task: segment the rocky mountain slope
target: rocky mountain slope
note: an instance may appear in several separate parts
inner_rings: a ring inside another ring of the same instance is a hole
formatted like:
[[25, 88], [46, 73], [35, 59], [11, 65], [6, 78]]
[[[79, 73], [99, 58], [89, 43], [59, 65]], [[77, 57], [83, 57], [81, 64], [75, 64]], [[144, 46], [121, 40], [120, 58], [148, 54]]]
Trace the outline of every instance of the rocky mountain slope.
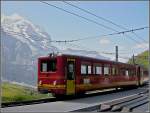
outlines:
[[37, 80], [37, 57], [47, 55], [52, 52], [63, 52], [61, 53], [80, 55], [94, 57], [102, 59], [105, 59], [105, 57], [101, 56], [98, 52], [85, 50], [81, 50], [73, 48], [68, 48], [64, 50], [61, 50], [51, 44], [51, 36], [38, 26], [33, 24], [32, 22], [22, 17], [17, 14], [14, 14], [9, 16], [3, 15], [2, 14], [1, 21], [1, 60], [2, 60], [1, 64], [2, 76], [2, 80], [5, 80], [18, 82], [32, 85], [36, 86]]
[[43, 30], [38, 26], [32, 24], [31, 22], [16, 14], [9, 16], [2, 15], [1, 22], [1, 44], [2, 68], [2, 79], [6, 79], [19, 82], [23, 82], [34, 85], [36, 84], [37, 74], [36, 75], [37, 70], [36, 66], [37, 62], [37, 57], [48, 54], [50, 52], [59, 50], [56, 47], [52, 46], [50, 42], [51, 40], [50, 36]]

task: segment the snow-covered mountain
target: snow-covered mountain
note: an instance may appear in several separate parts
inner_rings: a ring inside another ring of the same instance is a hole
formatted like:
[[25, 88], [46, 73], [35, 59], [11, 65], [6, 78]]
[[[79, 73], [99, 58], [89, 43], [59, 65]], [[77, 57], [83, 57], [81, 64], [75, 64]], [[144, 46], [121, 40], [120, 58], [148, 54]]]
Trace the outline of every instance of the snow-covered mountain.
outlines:
[[[2, 15], [1, 24], [2, 27], [1, 28], [3, 32], [8, 34], [9, 35], [13, 36], [14, 39], [15, 37], [15, 39], [20, 41], [20, 42], [28, 45], [32, 52], [32, 55], [36, 55], [39, 51], [39, 49], [42, 49], [46, 51], [46, 50], [53, 49], [50, 46], [51, 42], [50, 44], [51, 39], [49, 35], [42, 29], [40, 29], [40, 27], [36, 25], [33, 25], [32, 22], [29, 21], [25, 19], [17, 14], [12, 14], [14, 15], [8, 16]], [[19, 46], [19, 42], [17, 45]]]
[[37, 61], [37, 57], [41, 56], [42, 55], [46, 55], [50, 52], [54, 51], [58, 51], [59, 50], [50, 43], [51, 39], [51, 37], [42, 29], [40, 27], [33, 24], [29, 21], [25, 19], [17, 14], [12, 14], [14, 15], [8, 16], [2, 15], [1, 20], [1, 40], [2, 44], [1, 47], [2, 55], [1, 53], [2, 59], [2, 78], [5, 79], [11, 80], [13, 81], [22, 82], [34, 85], [36, 84], [37, 74], [37, 66], [36, 68]]
[[9, 16], [3, 15], [1, 17], [1, 53], [2, 63], [1, 61], [2, 73], [2, 79], [5, 80], [13, 81], [27, 84], [34, 85], [35, 87], [37, 80], [37, 59], [39, 56], [43, 56], [47, 55], [51, 52], [58, 52], [58, 51], [65, 54], [69, 54], [86, 56], [98, 58], [102, 59], [106, 59], [105, 57], [101, 56], [98, 52], [92, 51], [67, 48], [68, 49], [62, 50], [58, 49], [58, 48], [50, 43], [51, 39], [50, 35], [38, 26], [33, 24], [32, 22], [24, 18], [17, 14], [14, 14]]

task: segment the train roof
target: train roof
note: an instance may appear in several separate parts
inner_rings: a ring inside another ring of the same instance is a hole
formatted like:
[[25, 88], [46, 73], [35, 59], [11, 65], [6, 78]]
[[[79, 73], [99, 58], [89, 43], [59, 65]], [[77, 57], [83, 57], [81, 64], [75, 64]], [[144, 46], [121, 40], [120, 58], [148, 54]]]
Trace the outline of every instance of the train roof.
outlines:
[[[53, 54], [56, 56], [54, 57], [61, 56], [66, 56], [79, 58], [88, 59], [97, 60], [110, 63], [115, 64], [120, 64], [125, 65], [134, 66], [136, 65], [124, 63], [122, 62], [118, 62], [111, 60], [104, 59], [91, 57], [87, 56], [78, 55], [68, 54], [60, 53], [62, 54], [59, 53], [57, 54]], [[49, 56], [41, 56], [43, 57], [39, 57], [42, 58], [46, 58]], [[50, 55], [50, 54], [49, 53], [49, 55]]]
[[58, 56], [66, 56], [77, 57], [87, 59], [100, 60], [98, 61], [110, 62], [116, 64], [114, 63], [124, 64], [130, 65], [134, 66], [131, 64], [124, 63], [122, 62], [118, 62], [111, 60], [105, 59], [97, 58], [86, 56], [77, 55], [67, 54], [62, 54]]

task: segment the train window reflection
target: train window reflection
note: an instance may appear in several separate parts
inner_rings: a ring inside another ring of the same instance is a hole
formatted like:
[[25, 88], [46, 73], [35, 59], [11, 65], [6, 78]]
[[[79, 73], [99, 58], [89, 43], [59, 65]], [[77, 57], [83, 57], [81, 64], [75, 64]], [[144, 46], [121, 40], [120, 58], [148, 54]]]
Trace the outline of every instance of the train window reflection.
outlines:
[[125, 72], [126, 77], [127, 76], [129, 76], [129, 71], [127, 69]]
[[73, 64], [69, 64], [68, 66], [69, 68], [69, 72], [73, 72]]
[[41, 67], [42, 72], [47, 72], [47, 63], [42, 63], [42, 67], [41, 65], [42, 69]]
[[91, 74], [91, 66], [88, 66], [88, 74]]
[[92, 66], [91, 65], [83, 64], [81, 66], [81, 74], [86, 75], [91, 74], [92, 73], [91, 68], [92, 70]]
[[112, 75], [115, 75], [115, 67], [113, 67], [112, 70]]
[[104, 75], [108, 75], [109, 73], [109, 67], [104, 67]]
[[102, 67], [98, 66], [96, 66], [96, 74], [102, 74]]
[[86, 72], [87, 68], [86, 70], [87, 66], [85, 65], [81, 65], [81, 74], [87, 74], [87, 70]]

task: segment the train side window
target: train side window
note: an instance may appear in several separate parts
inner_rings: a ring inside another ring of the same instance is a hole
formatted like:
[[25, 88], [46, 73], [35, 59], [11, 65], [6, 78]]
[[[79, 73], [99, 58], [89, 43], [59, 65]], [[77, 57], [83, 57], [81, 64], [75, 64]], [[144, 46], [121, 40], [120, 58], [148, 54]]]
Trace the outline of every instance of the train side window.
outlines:
[[83, 65], [82, 63], [81, 68], [81, 74], [87, 74], [87, 65]]
[[115, 75], [115, 67], [112, 67], [112, 75]]
[[109, 67], [104, 67], [104, 75], [109, 75]]
[[129, 76], [129, 70], [126, 70], [125, 72], [125, 76]]
[[98, 66], [96, 66], [96, 74], [102, 74], [102, 67]]
[[81, 64], [81, 74], [86, 75], [91, 74], [92, 73], [91, 68], [92, 70], [92, 66], [88, 64]]
[[92, 66], [88, 65], [88, 74], [91, 74], [91, 67]]
[[93, 66], [93, 74], [100, 75], [98, 74], [102, 74], [102, 67], [100, 66]]

